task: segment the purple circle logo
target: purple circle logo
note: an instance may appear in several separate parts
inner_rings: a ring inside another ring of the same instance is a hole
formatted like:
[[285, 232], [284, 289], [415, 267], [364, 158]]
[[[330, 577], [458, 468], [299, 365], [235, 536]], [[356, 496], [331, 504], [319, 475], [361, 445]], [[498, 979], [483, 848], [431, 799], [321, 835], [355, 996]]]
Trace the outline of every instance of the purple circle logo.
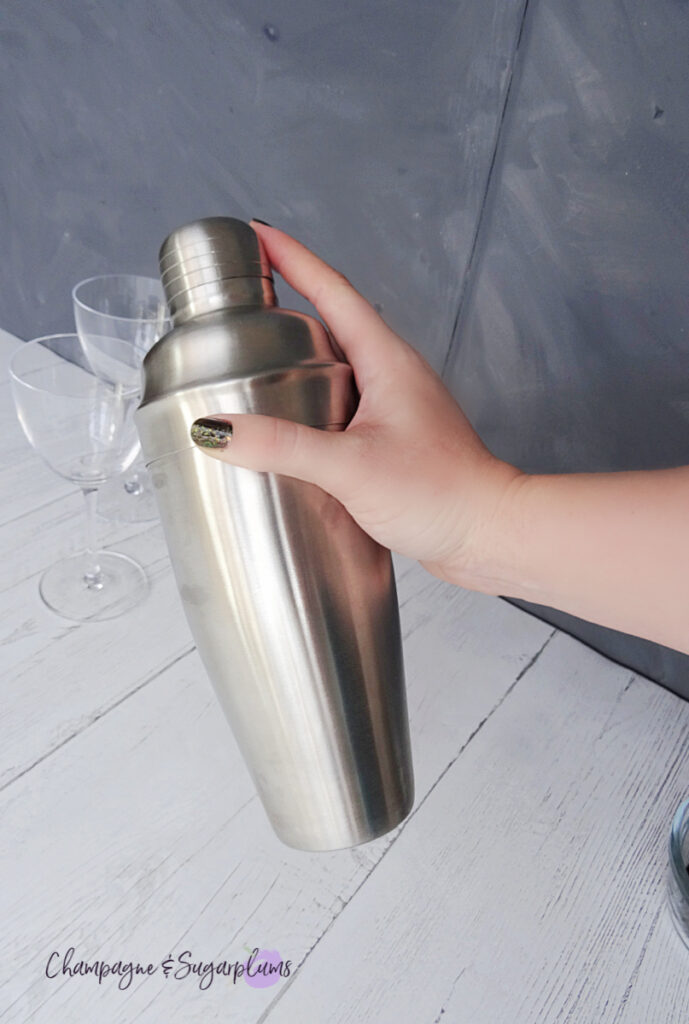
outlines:
[[[283, 975], [284, 968], [282, 959], [276, 950], [259, 949], [256, 947], [250, 951], [250, 955], [243, 965], [245, 969], [244, 976], [248, 985], [255, 988], [265, 988], [275, 985]], [[243, 947], [248, 951], [248, 946]], [[289, 973], [288, 969], [284, 976]]]

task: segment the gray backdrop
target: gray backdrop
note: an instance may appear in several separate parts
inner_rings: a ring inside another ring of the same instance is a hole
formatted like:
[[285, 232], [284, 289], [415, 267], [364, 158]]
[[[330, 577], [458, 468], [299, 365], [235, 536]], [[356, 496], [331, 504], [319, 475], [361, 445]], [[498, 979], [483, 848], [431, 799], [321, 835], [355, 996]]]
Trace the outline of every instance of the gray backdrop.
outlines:
[[[0, 324], [24, 338], [71, 328], [70, 287], [81, 278], [103, 272], [155, 273], [157, 248], [167, 231], [189, 219], [216, 214], [262, 218], [295, 235], [342, 271], [437, 369], [494, 452], [526, 469], [548, 471], [652, 467], [689, 463], [689, 363], [687, 253], [689, 210], [689, 6], [679, 0], [464, 0], [420, 3], [313, 0], [257, 5], [246, 0], [109, 0], [23, 0], [0, 10], [1, 174]], [[532, 610], [689, 697], [689, 658], [540, 608]], [[280, 283], [281, 304], [307, 310], [305, 302]]]

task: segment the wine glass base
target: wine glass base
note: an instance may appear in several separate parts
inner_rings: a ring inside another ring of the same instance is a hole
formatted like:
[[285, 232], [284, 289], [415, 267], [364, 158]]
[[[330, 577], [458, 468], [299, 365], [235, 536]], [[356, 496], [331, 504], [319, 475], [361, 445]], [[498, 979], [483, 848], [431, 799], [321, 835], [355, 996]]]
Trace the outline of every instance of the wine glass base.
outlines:
[[44, 573], [39, 584], [39, 592], [43, 601], [49, 608], [65, 618], [78, 621], [103, 621], [117, 617], [139, 604], [149, 593], [149, 581], [142, 567], [128, 556], [115, 552], [101, 551], [96, 554], [101, 573], [97, 586], [89, 585], [85, 573], [90, 563], [85, 553], [70, 556], [57, 562]]
[[120, 523], [136, 523], [153, 522], [159, 518], [158, 508], [148, 473], [139, 469], [137, 476], [141, 482], [139, 491], [128, 493], [121, 476], [112, 479], [100, 487], [96, 506], [98, 515], [109, 522]]

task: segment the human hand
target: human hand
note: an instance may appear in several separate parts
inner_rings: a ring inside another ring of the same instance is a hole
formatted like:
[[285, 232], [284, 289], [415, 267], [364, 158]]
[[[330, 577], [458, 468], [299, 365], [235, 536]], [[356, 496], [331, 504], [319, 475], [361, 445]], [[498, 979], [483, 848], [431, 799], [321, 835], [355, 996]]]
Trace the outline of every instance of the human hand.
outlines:
[[[339, 500], [359, 525], [382, 545], [419, 561], [434, 576], [476, 589], [492, 591], [489, 574], [491, 539], [511, 491], [524, 474], [489, 453], [436, 372], [414, 348], [392, 331], [369, 303], [346, 278], [289, 235], [252, 220], [273, 268], [315, 307], [353, 369], [360, 397], [357, 411], [344, 431], [327, 431], [283, 419], [256, 414], [214, 414], [204, 418], [205, 429], [192, 426], [192, 436], [204, 453], [233, 465], [290, 476], [316, 484]], [[209, 418], [218, 421], [216, 429], [208, 430]]]

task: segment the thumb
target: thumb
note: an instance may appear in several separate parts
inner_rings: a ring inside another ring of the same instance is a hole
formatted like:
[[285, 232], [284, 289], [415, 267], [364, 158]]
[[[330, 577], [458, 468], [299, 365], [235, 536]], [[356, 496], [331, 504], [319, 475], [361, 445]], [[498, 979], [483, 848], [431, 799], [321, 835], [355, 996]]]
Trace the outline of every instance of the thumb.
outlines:
[[258, 471], [279, 473], [313, 483], [337, 497], [346, 483], [349, 471], [354, 468], [351, 438], [342, 431], [335, 431], [309, 426], [286, 419], [257, 414], [214, 414], [194, 421], [190, 429], [191, 438], [204, 453], [229, 464]]

